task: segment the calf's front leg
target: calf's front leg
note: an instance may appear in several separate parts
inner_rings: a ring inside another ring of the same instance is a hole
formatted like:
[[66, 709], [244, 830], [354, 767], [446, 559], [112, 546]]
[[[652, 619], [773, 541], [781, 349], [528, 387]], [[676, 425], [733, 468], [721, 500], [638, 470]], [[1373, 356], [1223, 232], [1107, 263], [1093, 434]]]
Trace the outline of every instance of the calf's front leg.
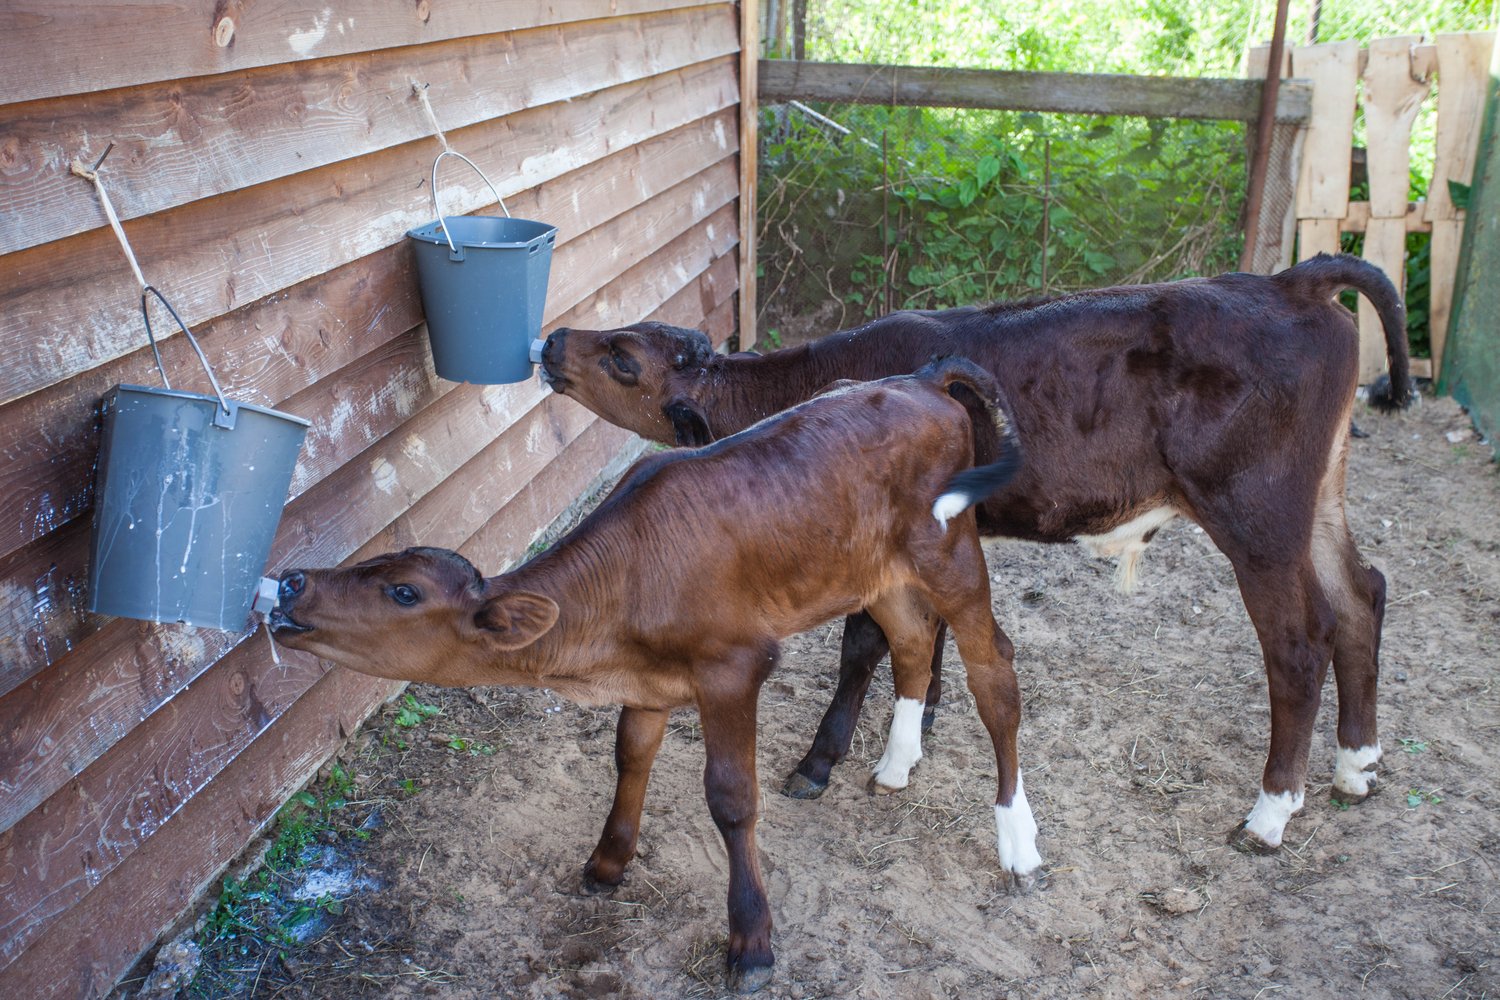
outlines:
[[617, 772], [616, 794], [600, 840], [585, 867], [583, 881], [585, 892], [610, 892], [622, 882], [625, 868], [635, 855], [645, 794], [652, 765], [662, 743], [669, 715], [669, 711], [632, 708], [623, 707], [618, 720], [615, 753]]

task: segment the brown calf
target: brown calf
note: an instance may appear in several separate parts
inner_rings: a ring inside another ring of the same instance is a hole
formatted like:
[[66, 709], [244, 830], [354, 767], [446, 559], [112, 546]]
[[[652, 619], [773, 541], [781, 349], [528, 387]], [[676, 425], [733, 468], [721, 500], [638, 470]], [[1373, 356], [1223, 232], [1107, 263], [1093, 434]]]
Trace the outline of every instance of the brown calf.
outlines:
[[[778, 661], [779, 639], [864, 608], [890, 640], [898, 699], [889, 743], [875, 780], [888, 789], [903, 787], [920, 753], [918, 722], [940, 618], [953, 630], [981, 719], [993, 740], [999, 777], [995, 815], [1001, 865], [1022, 885], [1041, 864], [1015, 752], [1020, 702], [1010, 643], [993, 619], [979, 535], [967, 508], [1011, 480], [1019, 460], [992, 378], [965, 360], [949, 358], [908, 376], [838, 387], [747, 432], [694, 452], [664, 453], [639, 461], [598, 509], [548, 551], [507, 574], [486, 579], [454, 552], [415, 548], [344, 569], [292, 571], [284, 575], [273, 627], [284, 644], [377, 676], [450, 685], [542, 685], [583, 703], [622, 703], [616, 746], [618, 781], [614, 804], [585, 874], [591, 884], [617, 886], [634, 852], [647, 779], [672, 709], [693, 704], [700, 713], [707, 756], [705, 795], [730, 857], [728, 962], [731, 986], [748, 991], [770, 979], [771, 922], [753, 837], [759, 795], [755, 769], [756, 707], [760, 687]], [[973, 469], [971, 413], [1000, 443], [994, 463]]]
[[[1371, 401], [1389, 410], [1405, 403], [1411, 390], [1400, 298], [1380, 270], [1354, 257], [1321, 255], [1269, 278], [1247, 274], [1099, 290], [1032, 302], [894, 315], [784, 351], [719, 357], [701, 333], [651, 323], [609, 331], [557, 330], [546, 341], [542, 371], [553, 387], [609, 420], [660, 442], [700, 445], [806, 398], [834, 378], [869, 379], [912, 370], [934, 355], [961, 354], [991, 371], [1006, 396], [1027, 451], [1026, 466], [1011, 485], [976, 510], [981, 532], [1046, 542], [1081, 541], [1098, 554], [1119, 556], [1121, 589], [1132, 586], [1139, 554], [1160, 527], [1179, 514], [1198, 523], [1231, 562], [1262, 646], [1270, 689], [1271, 743], [1257, 804], [1230, 837], [1237, 846], [1262, 852], [1279, 847], [1288, 818], [1301, 808], [1311, 733], [1328, 664], [1333, 660], [1339, 712], [1334, 792], [1348, 802], [1363, 799], [1373, 787], [1380, 750], [1376, 727], [1377, 655], [1385, 601], [1385, 580], [1357, 551], [1344, 519], [1345, 462], [1358, 365], [1358, 337], [1350, 315], [1333, 297], [1343, 288], [1356, 288], [1374, 303], [1384, 324], [1391, 386]], [[787, 781], [786, 793], [808, 798], [823, 791], [832, 766], [845, 755], [864, 693], [887, 644], [870, 617], [857, 614], [846, 625], [839, 688], [807, 756]], [[976, 425], [976, 461], [985, 462], [997, 446], [987, 426]], [[937, 700], [941, 642], [935, 647], [930, 702]]]

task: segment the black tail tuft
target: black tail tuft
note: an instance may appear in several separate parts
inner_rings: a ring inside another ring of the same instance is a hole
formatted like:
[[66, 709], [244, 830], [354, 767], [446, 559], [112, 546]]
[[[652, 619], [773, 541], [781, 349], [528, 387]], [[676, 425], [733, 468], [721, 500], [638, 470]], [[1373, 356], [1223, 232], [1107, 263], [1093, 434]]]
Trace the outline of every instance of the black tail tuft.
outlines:
[[1367, 393], [1367, 401], [1371, 407], [1382, 413], [1396, 413], [1411, 404], [1413, 396], [1409, 388], [1405, 399], [1398, 399], [1391, 378], [1383, 373], [1369, 385]]

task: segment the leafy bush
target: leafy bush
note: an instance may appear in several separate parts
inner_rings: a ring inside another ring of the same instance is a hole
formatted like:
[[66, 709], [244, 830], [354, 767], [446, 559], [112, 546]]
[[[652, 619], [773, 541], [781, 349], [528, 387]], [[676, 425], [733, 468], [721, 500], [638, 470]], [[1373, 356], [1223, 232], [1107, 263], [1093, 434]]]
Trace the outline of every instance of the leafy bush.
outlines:
[[761, 306], [771, 320], [814, 313], [826, 302], [839, 302], [838, 326], [900, 308], [935, 308], [1111, 284], [1217, 272], [1234, 267], [1241, 243], [1237, 222], [1244, 183], [1243, 129], [1237, 124], [859, 106], [804, 110], [788, 106], [763, 109], [760, 190]]

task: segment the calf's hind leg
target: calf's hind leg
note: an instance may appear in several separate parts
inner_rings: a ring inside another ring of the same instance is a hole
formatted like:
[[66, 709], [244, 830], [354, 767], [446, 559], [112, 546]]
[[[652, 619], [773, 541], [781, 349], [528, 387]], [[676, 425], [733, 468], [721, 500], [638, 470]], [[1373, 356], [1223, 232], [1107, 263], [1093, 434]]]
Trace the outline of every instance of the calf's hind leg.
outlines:
[[663, 740], [669, 713], [664, 710], [651, 710], [623, 707], [619, 716], [615, 752], [617, 775], [616, 794], [600, 840], [585, 867], [583, 881], [585, 890], [591, 892], [611, 891], [622, 882], [625, 868], [635, 855], [643, 804], [651, 768]]
[[1382, 754], [1377, 727], [1376, 711], [1378, 676], [1378, 656], [1386, 596], [1385, 577], [1361, 558], [1340, 513], [1337, 525], [1321, 526], [1314, 538], [1313, 556], [1315, 569], [1336, 615], [1333, 661], [1338, 701], [1337, 747], [1333, 780], [1332, 796], [1345, 804], [1359, 803], [1374, 791], [1377, 779], [1376, 766]]
[[[820, 723], [810, 749], [783, 784], [782, 793], [793, 798], [810, 799], [819, 797], [826, 789], [832, 769], [847, 756], [861, 709], [877, 665], [890, 649], [885, 633], [867, 611], [846, 618], [841, 645], [839, 680], [834, 696]], [[933, 644], [930, 681], [926, 691], [926, 704], [921, 720], [923, 733], [931, 728], [941, 690], [941, 667], [945, 626], [939, 629]]]
[[1258, 633], [1266, 667], [1271, 711], [1271, 740], [1260, 792], [1245, 821], [1230, 834], [1231, 845], [1255, 853], [1266, 853], [1279, 849], [1287, 821], [1303, 807], [1306, 771], [1313, 727], [1334, 645], [1336, 618], [1309, 560], [1290, 567], [1263, 566], [1255, 568], [1231, 555], [1246, 608]]
[[935, 562], [925, 576], [937, 611], [951, 628], [966, 670], [968, 686], [975, 699], [976, 709], [991, 738], [996, 758], [998, 782], [995, 810], [998, 855], [1003, 870], [1013, 879], [1017, 890], [1032, 888], [1042, 861], [1036, 847], [1037, 826], [1026, 797], [1018, 759], [1018, 735], [1021, 707], [1019, 687], [1013, 664], [1014, 646], [996, 622], [991, 611], [989, 583], [977, 534], [957, 541], [950, 559]]
[[896, 695], [890, 731], [884, 753], [875, 767], [871, 787], [876, 792], [887, 793], [906, 787], [911, 769], [920, 759], [926, 695], [930, 692], [932, 677], [930, 658], [941, 624], [928, 600], [915, 589], [907, 589], [884, 597], [867, 609], [886, 636], [890, 646]]

